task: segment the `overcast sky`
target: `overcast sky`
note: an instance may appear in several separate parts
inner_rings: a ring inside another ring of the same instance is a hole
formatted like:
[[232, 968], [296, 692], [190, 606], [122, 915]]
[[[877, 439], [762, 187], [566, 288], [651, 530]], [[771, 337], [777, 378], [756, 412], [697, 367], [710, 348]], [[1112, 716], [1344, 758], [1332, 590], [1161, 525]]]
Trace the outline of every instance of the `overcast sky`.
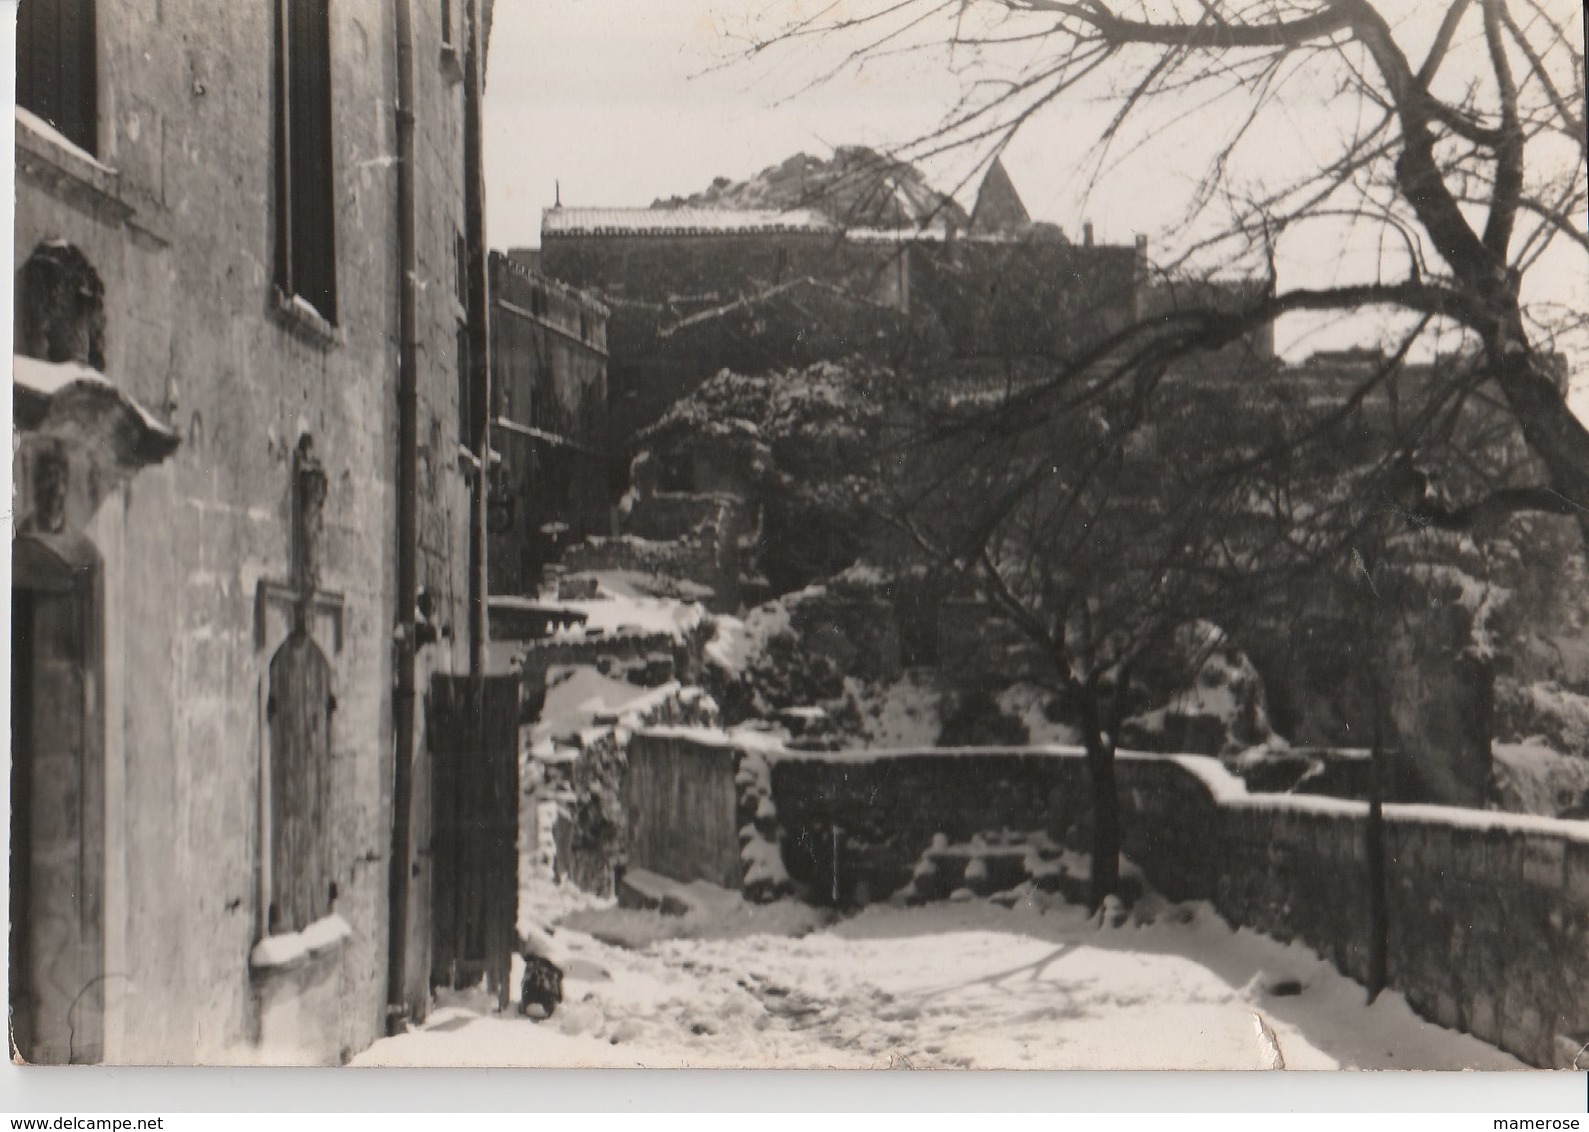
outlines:
[[[493, 245], [538, 244], [541, 209], [554, 203], [558, 181], [566, 205], [649, 205], [656, 197], [700, 191], [717, 175], [740, 179], [802, 151], [824, 157], [838, 144], [898, 145], [931, 130], [958, 95], [961, 80], [928, 60], [882, 64], [812, 87], [809, 81], [837, 58], [826, 42], [747, 59], [747, 32], [776, 25], [784, 13], [800, 11], [798, 0], [497, 0], [485, 117], [489, 223]], [[1184, 193], [1164, 183], [1131, 187], [1129, 175], [1084, 201], [1085, 180], [1075, 173], [1088, 147], [1109, 119], [1110, 107], [1071, 105], [1033, 124], [1007, 151], [1004, 161], [1032, 214], [1076, 233], [1083, 219], [1093, 220], [1099, 238], [1129, 244], [1137, 231], [1150, 231], [1173, 215]], [[973, 171], [982, 154], [963, 151], [926, 166], [937, 188], [950, 192]], [[974, 199], [974, 182], [958, 195], [967, 205]]]
[[[838, 144], [897, 145], [930, 131], [976, 71], [955, 72], [943, 57], [885, 60], [811, 88], [810, 80], [843, 57], [838, 43], [819, 41], [749, 57], [747, 35], [830, 0], [497, 0], [485, 108], [488, 227], [493, 247], [538, 245], [541, 213], [560, 194], [565, 205], [649, 205], [655, 198], [700, 191], [719, 175], [739, 180], [801, 151], [824, 157]], [[1114, 111], [1106, 88], [1048, 109], [1026, 124], [1003, 159], [1031, 214], [1075, 234], [1090, 220], [1102, 242], [1129, 243], [1142, 232], [1156, 253], [1176, 244], [1186, 202], [1219, 138], [1241, 120], [1245, 98], [1175, 124], [1153, 143], [1133, 150], [1130, 138], [1114, 147], [1111, 171], [1093, 183], [1085, 158]], [[1333, 93], [1336, 76], [1326, 62], [1292, 80], [1282, 106], [1229, 183], [1252, 188], [1259, 178], [1302, 168], [1339, 138], [1356, 112]], [[1282, 285], [1325, 284], [1372, 272], [1379, 234], [1375, 231], [1291, 241], [1279, 259]], [[1292, 320], [1280, 328], [1279, 343], [1288, 355], [1375, 338], [1375, 331], [1360, 321], [1327, 327]], [[985, 154], [961, 151], [924, 166], [935, 187], [953, 192]], [[1551, 297], [1583, 307], [1589, 300], [1581, 253], [1550, 279]], [[1406, 0], [1400, 30], [1414, 43], [1424, 35], [1428, 6]], [[974, 198], [974, 179], [956, 194], [968, 206]], [[1577, 0], [1561, 0], [1571, 19]]]

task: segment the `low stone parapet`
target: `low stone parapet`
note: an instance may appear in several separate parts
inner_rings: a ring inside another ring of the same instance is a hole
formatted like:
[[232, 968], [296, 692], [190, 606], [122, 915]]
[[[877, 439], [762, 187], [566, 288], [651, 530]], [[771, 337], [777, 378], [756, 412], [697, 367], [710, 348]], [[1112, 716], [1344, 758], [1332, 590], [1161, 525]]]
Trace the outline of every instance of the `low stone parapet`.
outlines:
[[[956, 843], [993, 831], [1023, 831], [1060, 839], [1088, 821], [1088, 783], [1084, 753], [1068, 748], [794, 752], [763, 736], [671, 727], [636, 733], [630, 744], [626, 808], [647, 836], [633, 845], [630, 864], [682, 880], [704, 878], [745, 887], [752, 870], [825, 903], [882, 899], [903, 888], [936, 837]], [[1388, 980], [1422, 1016], [1490, 1042], [1537, 1066], [1570, 1066], [1589, 1039], [1589, 823], [1428, 805], [1386, 805], [1384, 819], [1388, 904]], [[1125, 851], [1160, 892], [1174, 900], [1208, 900], [1228, 921], [1285, 941], [1300, 940], [1360, 982], [1367, 979], [1371, 936], [1368, 804], [1328, 797], [1252, 793], [1214, 758], [1121, 753], [1116, 763]]]

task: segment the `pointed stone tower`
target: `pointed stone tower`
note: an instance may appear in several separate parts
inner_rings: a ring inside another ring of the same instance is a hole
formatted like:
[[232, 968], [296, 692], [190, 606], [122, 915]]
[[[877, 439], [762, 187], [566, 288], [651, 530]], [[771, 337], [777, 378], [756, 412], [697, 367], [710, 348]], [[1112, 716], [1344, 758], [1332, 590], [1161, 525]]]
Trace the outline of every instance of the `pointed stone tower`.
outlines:
[[995, 157], [983, 179], [970, 220], [970, 231], [978, 233], [1016, 233], [1031, 228], [1032, 221], [1012, 181], [999, 158]]

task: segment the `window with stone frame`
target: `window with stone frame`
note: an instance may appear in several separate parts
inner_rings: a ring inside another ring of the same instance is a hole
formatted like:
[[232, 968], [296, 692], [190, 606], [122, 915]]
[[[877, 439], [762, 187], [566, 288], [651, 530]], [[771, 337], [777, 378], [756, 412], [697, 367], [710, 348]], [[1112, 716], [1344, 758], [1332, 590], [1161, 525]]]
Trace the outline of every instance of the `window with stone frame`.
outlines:
[[275, 105], [276, 197], [276, 285], [286, 301], [302, 300], [329, 324], [337, 323], [330, 0], [276, 0], [276, 101]]
[[96, 0], [23, 0], [17, 13], [16, 104], [43, 119], [68, 140], [91, 155], [98, 150]]

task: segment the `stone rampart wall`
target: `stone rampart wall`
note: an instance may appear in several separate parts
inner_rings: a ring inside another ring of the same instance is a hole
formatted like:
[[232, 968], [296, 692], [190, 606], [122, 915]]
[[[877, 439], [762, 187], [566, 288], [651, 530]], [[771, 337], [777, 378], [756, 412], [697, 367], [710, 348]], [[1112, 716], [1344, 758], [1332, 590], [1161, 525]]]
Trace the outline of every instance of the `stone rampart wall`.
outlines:
[[[1589, 824], [1438, 806], [1388, 805], [1384, 811], [1389, 917], [1387, 944], [1389, 982], [1421, 1014], [1445, 1026], [1467, 1031], [1539, 1066], [1568, 1065], [1589, 1038]], [[817, 753], [773, 749], [726, 734], [672, 729], [641, 733], [630, 743], [631, 766], [654, 760], [720, 762], [730, 750], [741, 773], [751, 760], [770, 766], [769, 812], [758, 815], [775, 833], [789, 878], [814, 897], [844, 901], [885, 898], [909, 880], [912, 867], [939, 832], [954, 842], [992, 831], [1043, 831], [1058, 838], [1087, 818], [1087, 775], [1081, 751], [1057, 748]], [[1213, 758], [1122, 754], [1117, 763], [1125, 850], [1161, 893], [1174, 900], [1206, 899], [1229, 921], [1285, 941], [1300, 940], [1360, 982], [1367, 976], [1370, 937], [1367, 803], [1314, 796], [1252, 794]], [[667, 808], [651, 798], [656, 823], [666, 821]]]

